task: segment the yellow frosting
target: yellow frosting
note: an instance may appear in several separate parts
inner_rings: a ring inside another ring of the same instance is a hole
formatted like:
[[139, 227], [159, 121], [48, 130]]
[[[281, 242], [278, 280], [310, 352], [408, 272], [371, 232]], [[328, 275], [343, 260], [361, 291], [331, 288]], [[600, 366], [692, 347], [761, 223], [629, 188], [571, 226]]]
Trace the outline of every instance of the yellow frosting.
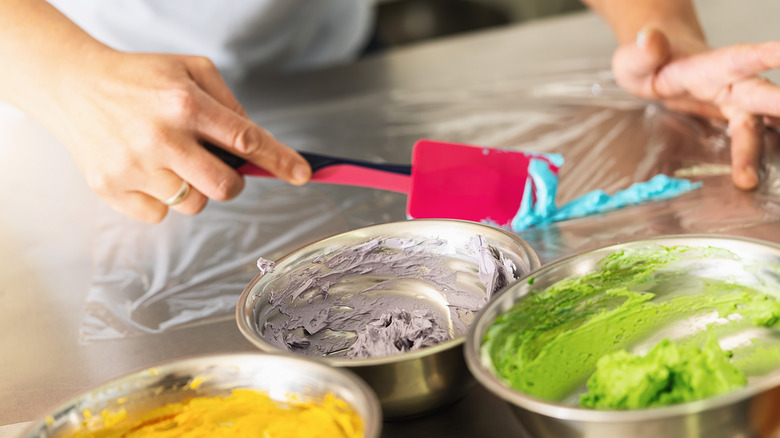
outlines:
[[181, 402], [168, 404], [150, 411], [138, 418], [131, 421], [124, 409], [116, 413], [101, 412], [101, 425], [86, 425], [73, 438], [98, 438], [121, 437], [131, 438], [150, 437], [158, 438], [177, 437], [215, 437], [312, 438], [363, 438], [363, 427], [361, 418], [342, 400], [328, 393], [322, 401], [298, 401], [292, 398], [286, 404], [273, 400], [264, 393], [247, 389], [236, 389], [229, 395], [218, 397], [197, 397]]

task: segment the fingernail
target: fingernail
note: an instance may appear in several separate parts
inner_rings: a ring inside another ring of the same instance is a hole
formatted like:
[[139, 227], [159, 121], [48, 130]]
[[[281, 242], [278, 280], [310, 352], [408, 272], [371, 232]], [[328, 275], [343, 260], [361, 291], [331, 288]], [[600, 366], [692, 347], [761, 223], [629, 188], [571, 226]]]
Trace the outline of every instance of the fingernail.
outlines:
[[298, 184], [302, 184], [306, 182], [310, 177], [310, 169], [308, 165], [304, 164], [297, 164], [293, 169], [292, 175], [293, 179], [293, 183]]
[[637, 33], [636, 42], [637, 46], [641, 48], [642, 48], [646, 47], [647, 41], [647, 36], [649, 33], [653, 28], [649, 26], [643, 28]]
[[759, 183], [759, 178], [757, 169], [753, 166], [748, 165], [743, 168], [743, 173], [745, 177], [746, 182], [750, 187], [754, 187]]

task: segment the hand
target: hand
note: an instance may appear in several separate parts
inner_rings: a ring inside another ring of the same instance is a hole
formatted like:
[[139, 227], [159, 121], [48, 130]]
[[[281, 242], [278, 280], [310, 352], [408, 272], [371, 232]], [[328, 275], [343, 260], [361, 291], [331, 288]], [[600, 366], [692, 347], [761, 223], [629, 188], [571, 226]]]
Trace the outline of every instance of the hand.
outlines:
[[753, 189], [758, 183], [758, 167], [763, 141], [765, 122], [774, 125], [780, 116], [780, 88], [757, 75], [763, 72], [780, 66], [780, 41], [752, 45], [742, 44], [712, 50], [699, 38], [669, 38], [657, 29], [647, 28], [639, 33], [636, 44], [624, 44], [614, 53], [612, 66], [618, 85], [640, 97], [661, 101], [670, 109], [727, 120], [731, 139], [732, 177], [734, 184], [741, 189]]
[[82, 60], [80, 65], [56, 77], [60, 82], [50, 100], [43, 122], [67, 145], [92, 189], [112, 208], [133, 218], [152, 223], [161, 221], [169, 210], [164, 201], [170, 198], [187, 182], [191, 187], [184, 200], [170, 208], [184, 214], [196, 214], [204, 208], [208, 199], [227, 200], [237, 196], [244, 186], [243, 177], [203, 148], [199, 142], [208, 141], [264, 168], [282, 179], [294, 184], [303, 184], [310, 178], [310, 169], [305, 160], [250, 120], [211, 62], [203, 57], [124, 53], [111, 50]]

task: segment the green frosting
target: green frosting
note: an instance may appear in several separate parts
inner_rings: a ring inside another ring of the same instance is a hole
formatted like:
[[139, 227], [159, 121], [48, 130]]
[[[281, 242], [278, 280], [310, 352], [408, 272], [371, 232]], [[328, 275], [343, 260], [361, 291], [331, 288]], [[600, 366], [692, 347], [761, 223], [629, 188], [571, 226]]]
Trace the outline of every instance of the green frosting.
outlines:
[[623, 350], [603, 356], [598, 360], [596, 372], [588, 379], [587, 386], [589, 392], [580, 396], [580, 404], [585, 407], [615, 409], [633, 409], [672, 404], [701, 399], [733, 390], [744, 386], [747, 382], [746, 376], [729, 362], [729, 355], [720, 348], [716, 339], [712, 337], [701, 349], [695, 345], [682, 346], [665, 339], [658, 343], [644, 356], [638, 356]]
[[[758, 285], [747, 286], [728, 279], [687, 275], [697, 261], [740, 263], [738, 257], [727, 251], [714, 248], [665, 247], [655, 246], [650, 248], [620, 251], [604, 257], [593, 272], [560, 281], [541, 291], [533, 291], [508, 311], [497, 318], [487, 331], [482, 347], [496, 374], [517, 390], [542, 399], [561, 401], [581, 389], [583, 384], [596, 369], [597, 362], [603, 357], [608, 374], [612, 361], [627, 361], [626, 353], [617, 353], [643, 342], [651, 342], [654, 334], [676, 322], [715, 313], [714, 319], [721, 318], [690, 337], [689, 344], [701, 347], [680, 356], [692, 367], [706, 363], [716, 369], [714, 359], [693, 359], [688, 353], [708, 358], [717, 356], [704, 335], [709, 331], [760, 326], [774, 326], [780, 319], [780, 303]], [[677, 366], [672, 364], [661, 365], [656, 361], [674, 356], [668, 350], [677, 348], [662, 342], [649, 361], [657, 366]], [[653, 386], [649, 381], [640, 381], [641, 371], [631, 371], [632, 377], [623, 379], [623, 393], [635, 391], [633, 384]], [[612, 396], [600, 394], [592, 406], [603, 408], [624, 408], [621, 404], [609, 405], [601, 400], [621, 399], [619, 390]], [[693, 392], [672, 389], [673, 394], [710, 394], [708, 388], [696, 388]], [[687, 401], [664, 396], [652, 405]], [[646, 395], [637, 395], [638, 399], [656, 400]], [[649, 364], [638, 369], [653, 369]]]

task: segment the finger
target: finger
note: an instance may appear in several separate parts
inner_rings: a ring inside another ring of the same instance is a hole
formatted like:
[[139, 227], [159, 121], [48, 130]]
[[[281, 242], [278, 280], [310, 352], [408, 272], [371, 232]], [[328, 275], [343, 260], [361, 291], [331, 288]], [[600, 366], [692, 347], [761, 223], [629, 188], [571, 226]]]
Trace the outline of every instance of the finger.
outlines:
[[764, 116], [763, 121], [763, 123], [767, 126], [771, 126], [776, 127], [780, 126], [780, 117], [768, 116]]
[[780, 68], [780, 40], [757, 44], [740, 44], [726, 47], [712, 51], [702, 56], [706, 57], [712, 68], [709, 73], [713, 75], [713, 79], [721, 83], [729, 83], [752, 77], [772, 69]]
[[102, 198], [111, 208], [120, 213], [133, 219], [152, 224], [161, 222], [167, 214], [169, 208], [164, 204], [150, 195], [140, 192], [133, 191], [121, 193], [115, 196], [103, 196]]
[[[221, 201], [232, 199], [242, 191], [244, 186], [244, 178], [233, 169], [207, 150], [193, 138], [185, 138], [166, 150], [167, 155], [164, 162], [169, 166], [171, 172], [178, 176], [176, 184], [170, 183], [167, 192], [158, 193], [158, 199], [164, 200], [179, 188], [182, 180], [186, 181], [198, 192], [206, 198]], [[187, 210], [186, 214], [196, 209], [197, 205], [193, 205], [191, 210]]]
[[738, 107], [747, 112], [767, 115], [771, 116], [780, 117], [780, 88], [774, 84], [763, 78], [751, 78], [753, 79], [742, 80], [731, 85], [724, 103]]
[[664, 99], [663, 104], [670, 110], [692, 114], [712, 118], [723, 120], [726, 119], [718, 107], [712, 104], [693, 99], [681, 98], [679, 99]]
[[727, 103], [723, 99], [728, 96], [717, 96], [730, 84], [751, 78], [765, 71], [780, 67], [780, 42], [770, 42], [759, 44], [740, 44], [712, 50], [675, 61], [674, 65], [670, 65], [660, 73], [655, 85], [658, 93], [663, 96], [668, 95], [673, 96], [688, 92], [701, 99], [715, 100], [720, 98], [722, 103]]
[[192, 78], [198, 86], [220, 103], [229, 109], [241, 115], [246, 117], [247, 113], [227, 85], [219, 71], [210, 59], [205, 57], [189, 56], [184, 58]]
[[656, 73], [670, 58], [671, 52], [669, 41], [661, 32], [653, 28], [646, 28], [638, 33], [636, 45], [623, 45], [615, 53], [612, 67], [615, 72], [618, 83], [625, 88], [641, 97], [654, 99], [659, 97], [654, 84]]
[[759, 183], [758, 168], [761, 150], [763, 145], [763, 125], [762, 118], [739, 110], [729, 110], [726, 115], [729, 119], [729, 130], [731, 138], [732, 178], [736, 186], [745, 190], [754, 189]]
[[209, 96], [204, 96], [202, 110], [197, 114], [194, 128], [207, 140], [267, 170], [276, 176], [290, 183], [298, 185], [305, 183], [310, 178], [311, 172], [310, 166], [297, 152], [281, 143], [269, 133], [249, 120], [227, 109]]
[[[162, 169], [147, 178], [142, 191], [150, 195], [157, 200], [164, 204], [178, 193], [182, 189], [184, 180], [178, 175], [167, 169]], [[198, 213], [203, 210], [208, 200], [197, 188], [190, 185], [185, 197], [181, 201], [170, 207], [172, 209], [182, 214], [193, 215]]]

